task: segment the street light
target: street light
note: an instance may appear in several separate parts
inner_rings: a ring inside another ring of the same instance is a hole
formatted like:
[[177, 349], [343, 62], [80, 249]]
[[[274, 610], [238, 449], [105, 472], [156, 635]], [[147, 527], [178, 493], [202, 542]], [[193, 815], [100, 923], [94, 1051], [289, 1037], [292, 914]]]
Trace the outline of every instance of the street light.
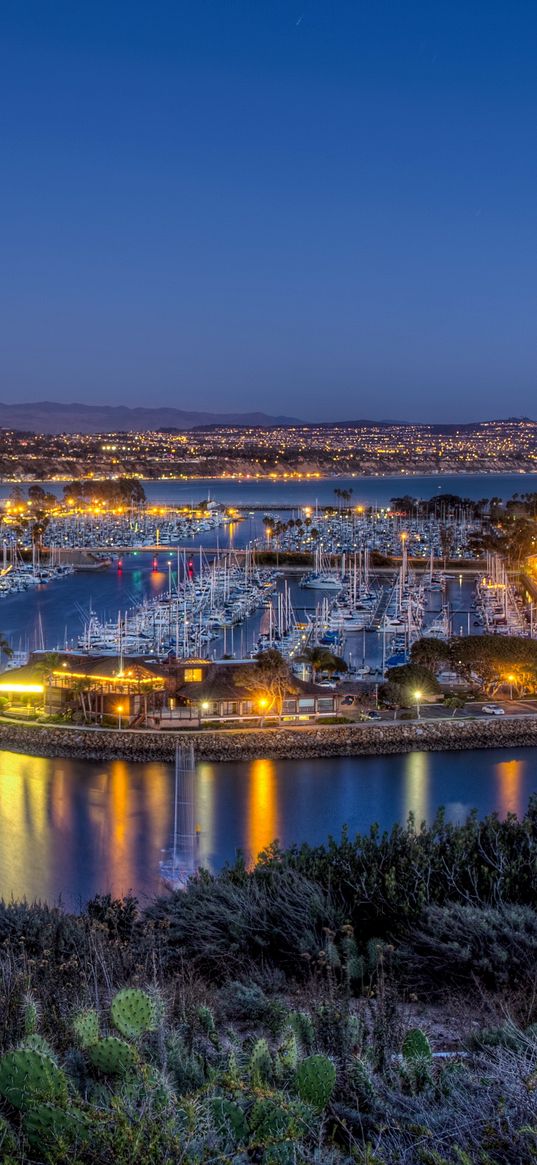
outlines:
[[514, 683], [516, 677], [514, 675], [510, 674], [506, 677], [510, 685], [510, 699], [512, 703], [513, 697], [513, 681]]
[[416, 703], [417, 714], [417, 718], [420, 719], [420, 702], [423, 694], [419, 690], [414, 692], [414, 696]]
[[121, 732], [122, 726], [122, 716], [124, 709], [122, 704], [118, 704], [116, 709], [119, 719], [119, 729]]

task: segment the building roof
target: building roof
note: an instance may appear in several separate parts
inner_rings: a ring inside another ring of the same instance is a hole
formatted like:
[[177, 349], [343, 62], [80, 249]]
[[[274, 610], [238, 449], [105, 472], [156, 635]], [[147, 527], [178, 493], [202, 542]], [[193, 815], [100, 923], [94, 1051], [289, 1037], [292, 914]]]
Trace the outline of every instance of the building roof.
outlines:
[[151, 661], [145, 661], [139, 657], [99, 656], [69, 654], [58, 654], [57, 662], [51, 673], [52, 677], [66, 679], [88, 679], [89, 682], [116, 681], [124, 686], [129, 685], [150, 684], [154, 686], [160, 683], [163, 689], [166, 681], [170, 679], [169, 672], [160, 665]]
[[21, 667], [10, 669], [0, 673], [0, 694], [5, 693], [14, 692], [13, 693], [26, 691], [29, 694], [43, 692], [45, 685], [45, 678], [43, 674], [43, 670], [34, 663], [29, 663]]
[[[206, 676], [199, 682], [178, 682], [178, 696], [195, 702], [217, 700], [251, 700], [255, 695], [249, 678], [244, 682], [245, 672], [250, 671], [253, 679], [258, 675], [260, 692], [263, 690], [263, 675], [259, 670], [255, 660], [223, 660], [210, 663]], [[335, 695], [334, 690], [324, 690], [311, 682], [303, 681], [290, 674], [289, 679], [288, 695], [312, 696]]]

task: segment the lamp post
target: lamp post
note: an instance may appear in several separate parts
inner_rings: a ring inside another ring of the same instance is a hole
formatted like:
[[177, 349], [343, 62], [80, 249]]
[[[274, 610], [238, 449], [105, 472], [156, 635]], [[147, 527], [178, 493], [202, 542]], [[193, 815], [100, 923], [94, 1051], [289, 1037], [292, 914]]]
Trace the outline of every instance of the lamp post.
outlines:
[[513, 683], [516, 677], [511, 674], [507, 675], [507, 679], [510, 685], [510, 700], [512, 703], [513, 697]]
[[123, 706], [124, 705], [120, 704], [118, 704], [116, 710], [118, 714], [119, 722], [119, 731], [121, 731], [122, 727], [122, 722]]
[[415, 691], [414, 695], [416, 703], [417, 719], [420, 719], [420, 703], [422, 696], [421, 691]]

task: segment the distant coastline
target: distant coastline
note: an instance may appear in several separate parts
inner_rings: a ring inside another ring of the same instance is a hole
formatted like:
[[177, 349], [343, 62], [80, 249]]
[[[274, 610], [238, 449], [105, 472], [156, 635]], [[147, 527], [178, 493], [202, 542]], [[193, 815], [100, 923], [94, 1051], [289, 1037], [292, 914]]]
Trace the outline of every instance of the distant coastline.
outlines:
[[[513, 477], [537, 477], [537, 470], [486, 468], [478, 471], [444, 470], [437, 472], [418, 471], [368, 472], [359, 473], [287, 475], [275, 476], [271, 474], [261, 475], [177, 475], [161, 477], [137, 477], [144, 484], [186, 483], [190, 482], [227, 483], [251, 485], [257, 483], [280, 485], [291, 484], [303, 484], [336, 481], [367, 480], [414, 479], [429, 478], [433, 480], [444, 477], [448, 478]], [[41, 478], [0, 476], [0, 484], [17, 485], [28, 485], [63, 484], [74, 480], [70, 475]], [[77, 480], [103, 480], [92, 475], [86, 478], [81, 475]]]

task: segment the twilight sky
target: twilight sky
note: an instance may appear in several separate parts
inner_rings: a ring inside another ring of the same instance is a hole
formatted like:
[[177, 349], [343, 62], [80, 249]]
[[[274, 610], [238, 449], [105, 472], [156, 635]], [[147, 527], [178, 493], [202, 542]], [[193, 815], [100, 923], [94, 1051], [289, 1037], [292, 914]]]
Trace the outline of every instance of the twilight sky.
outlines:
[[0, 18], [0, 131], [3, 151], [0, 190], [0, 399], [172, 405], [223, 411], [255, 408], [313, 419], [377, 418], [459, 420], [537, 413], [537, 5], [534, 0], [92, 0], [3, 0]]

